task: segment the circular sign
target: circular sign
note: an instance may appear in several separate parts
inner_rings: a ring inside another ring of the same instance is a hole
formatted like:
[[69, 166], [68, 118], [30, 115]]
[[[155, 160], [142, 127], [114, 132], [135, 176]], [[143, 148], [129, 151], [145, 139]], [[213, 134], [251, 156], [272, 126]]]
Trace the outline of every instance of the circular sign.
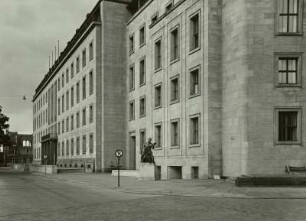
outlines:
[[121, 156], [122, 158], [123, 153], [124, 152], [120, 149], [117, 149], [115, 152], [116, 157], [120, 158]]
[[45, 160], [47, 158], [47, 154], [45, 154], [44, 156]]

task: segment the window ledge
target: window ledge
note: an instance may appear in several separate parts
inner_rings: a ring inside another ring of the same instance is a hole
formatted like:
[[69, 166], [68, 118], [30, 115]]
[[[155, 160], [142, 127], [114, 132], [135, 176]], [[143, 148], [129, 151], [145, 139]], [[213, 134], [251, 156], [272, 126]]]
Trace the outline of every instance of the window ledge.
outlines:
[[276, 84], [276, 87], [279, 88], [301, 88], [302, 87], [301, 84]]
[[131, 121], [135, 120], [135, 118], [131, 118], [131, 119], [128, 120]]
[[154, 73], [156, 73], [162, 70], [161, 66], [160, 68], [154, 70]]
[[132, 52], [129, 52], [129, 56], [133, 55], [134, 53], [134, 51], [130, 51]]
[[162, 147], [155, 147], [154, 149], [155, 151], [159, 151], [162, 150]]
[[180, 146], [176, 145], [178, 146], [170, 146], [170, 149], [180, 149]]
[[303, 33], [302, 32], [294, 33], [282, 33], [278, 32], [277, 34], [276, 32], [276, 36], [293, 37], [291, 36], [303, 36]]
[[199, 144], [189, 144], [189, 148], [198, 148], [202, 145]]
[[180, 58], [176, 58], [176, 59], [170, 61], [170, 65], [172, 65], [180, 60]]
[[193, 48], [190, 52], [189, 50], [189, 55], [190, 55], [200, 50], [201, 48], [202, 47], [198, 47], [194, 49]]
[[144, 43], [143, 43], [139, 45], [139, 49], [146, 45], [145, 41]]
[[277, 141], [275, 145], [279, 146], [282, 145], [297, 145], [301, 146], [303, 144], [299, 141], [281, 141], [283, 142], [278, 141], [278, 143]]
[[129, 92], [131, 92], [135, 90], [135, 87], [134, 87], [130, 89], [129, 88]]
[[162, 108], [162, 105], [158, 106], [155, 106], [154, 109], [156, 110]]
[[170, 105], [175, 104], [180, 102], [180, 100], [178, 99], [176, 100], [170, 101]]
[[143, 115], [139, 116], [139, 118], [144, 118], [145, 116], [146, 115]]
[[190, 94], [189, 99], [195, 98], [193, 97], [197, 97], [201, 95], [202, 94], [198, 93], [196, 94], [191, 95]]
[[142, 83], [138, 86], [140, 87], [144, 86], [146, 83], [146, 82]]

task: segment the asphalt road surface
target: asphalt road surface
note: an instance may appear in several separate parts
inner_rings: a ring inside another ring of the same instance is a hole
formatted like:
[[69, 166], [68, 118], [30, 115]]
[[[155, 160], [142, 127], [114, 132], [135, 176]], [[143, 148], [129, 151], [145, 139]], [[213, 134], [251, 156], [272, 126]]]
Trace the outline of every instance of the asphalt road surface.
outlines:
[[151, 195], [136, 193], [126, 193], [113, 189], [86, 184], [82, 183], [65, 181], [49, 177], [39, 176], [27, 173], [9, 171], [0, 169], [0, 220], [10, 221], [11, 220], [17, 221], [22, 220], [66, 220], [80, 221], [87, 220], [122, 220], [126, 221], [147, 220], [227, 220], [254, 220], [258, 221], [269, 220], [306, 220], [306, 199], [263, 199], [232, 198], [185, 196]]

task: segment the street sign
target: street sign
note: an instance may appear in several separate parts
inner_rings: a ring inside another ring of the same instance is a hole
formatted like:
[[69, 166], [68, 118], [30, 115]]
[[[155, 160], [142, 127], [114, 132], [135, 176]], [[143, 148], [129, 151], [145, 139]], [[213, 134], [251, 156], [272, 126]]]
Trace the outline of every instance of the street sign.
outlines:
[[124, 152], [120, 149], [117, 149], [115, 152], [115, 154], [118, 160], [118, 169], [117, 167], [118, 171], [117, 169], [118, 173], [118, 187], [120, 187], [120, 158], [122, 157], [123, 153]]
[[118, 158], [122, 157], [123, 153], [124, 152], [120, 149], [117, 149], [115, 152], [116, 157]]

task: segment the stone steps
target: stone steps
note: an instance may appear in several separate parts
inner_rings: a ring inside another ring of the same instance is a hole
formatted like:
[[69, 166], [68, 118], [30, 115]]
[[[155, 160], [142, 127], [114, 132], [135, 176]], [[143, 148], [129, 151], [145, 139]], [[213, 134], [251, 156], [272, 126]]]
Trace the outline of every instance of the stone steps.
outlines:
[[57, 173], [85, 173], [85, 169], [83, 168], [57, 168]]

